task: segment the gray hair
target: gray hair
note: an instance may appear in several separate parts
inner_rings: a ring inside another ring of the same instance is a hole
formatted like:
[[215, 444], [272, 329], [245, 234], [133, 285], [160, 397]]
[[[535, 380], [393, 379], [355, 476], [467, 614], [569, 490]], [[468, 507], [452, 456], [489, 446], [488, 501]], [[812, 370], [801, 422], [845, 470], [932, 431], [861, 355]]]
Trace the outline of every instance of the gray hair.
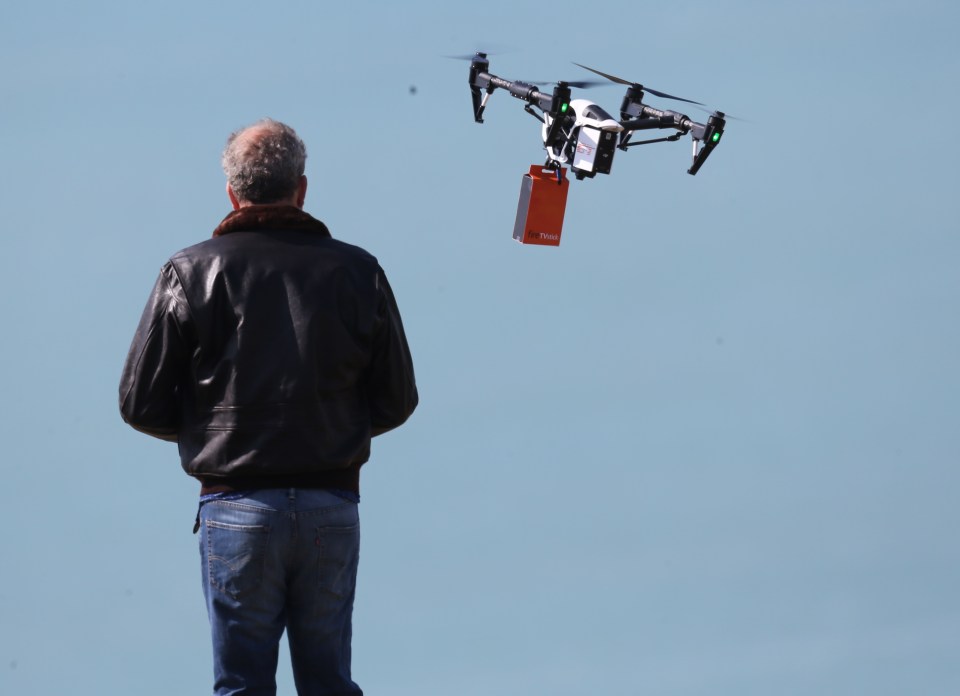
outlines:
[[256, 204], [272, 203], [283, 200], [295, 193], [305, 169], [306, 149], [303, 142], [292, 128], [280, 122], [270, 119], [263, 119], [230, 135], [222, 156], [222, 165], [229, 185], [239, 200]]

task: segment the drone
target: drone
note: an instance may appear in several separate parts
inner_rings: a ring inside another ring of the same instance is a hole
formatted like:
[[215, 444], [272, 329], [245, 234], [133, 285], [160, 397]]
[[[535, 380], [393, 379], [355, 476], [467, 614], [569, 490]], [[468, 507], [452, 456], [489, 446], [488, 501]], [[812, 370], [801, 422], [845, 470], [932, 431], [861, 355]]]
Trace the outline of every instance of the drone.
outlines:
[[[469, 80], [475, 121], [481, 124], [489, 98], [497, 88], [505, 89], [514, 97], [526, 102], [524, 109], [542, 123], [541, 134], [547, 158], [544, 168], [559, 171], [567, 164], [577, 179], [592, 178], [597, 174], [610, 174], [615, 152], [639, 145], [678, 140], [689, 133], [693, 143], [693, 162], [687, 173], [695, 176], [722, 138], [727, 116], [722, 111], [713, 111], [704, 125], [679, 112], [655, 108], [644, 103], [645, 92], [664, 98], [688, 103], [703, 107], [701, 103], [660, 92], [580, 64], [575, 64], [612, 82], [628, 86], [621, 105], [619, 121], [594, 102], [583, 99], [572, 99], [571, 88], [581, 88], [603, 84], [598, 82], [556, 82], [552, 93], [542, 92], [539, 86], [531, 82], [506, 80], [490, 73], [488, 55], [478, 51], [470, 60]], [[671, 129], [677, 132], [665, 137], [633, 141], [635, 132], [654, 129]]]

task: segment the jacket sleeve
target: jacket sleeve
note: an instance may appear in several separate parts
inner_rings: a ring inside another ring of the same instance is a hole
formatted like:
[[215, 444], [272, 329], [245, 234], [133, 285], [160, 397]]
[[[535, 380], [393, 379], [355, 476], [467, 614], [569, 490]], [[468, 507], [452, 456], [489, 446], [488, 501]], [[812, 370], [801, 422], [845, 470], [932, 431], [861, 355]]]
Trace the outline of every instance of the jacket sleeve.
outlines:
[[378, 268], [377, 282], [378, 286], [378, 313], [371, 365], [368, 377], [368, 394], [373, 436], [379, 435], [403, 424], [415, 410], [419, 401], [411, 355], [394, 295], [383, 270]]
[[180, 417], [180, 379], [187, 371], [188, 352], [183, 338], [182, 323], [186, 315], [186, 304], [178, 278], [171, 264], [167, 263], [162, 269], [145, 308], [128, 354], [121, 378], [119, 392], [120, 411], [124, 421], [139, 431], [164, 440], [177, 441]]

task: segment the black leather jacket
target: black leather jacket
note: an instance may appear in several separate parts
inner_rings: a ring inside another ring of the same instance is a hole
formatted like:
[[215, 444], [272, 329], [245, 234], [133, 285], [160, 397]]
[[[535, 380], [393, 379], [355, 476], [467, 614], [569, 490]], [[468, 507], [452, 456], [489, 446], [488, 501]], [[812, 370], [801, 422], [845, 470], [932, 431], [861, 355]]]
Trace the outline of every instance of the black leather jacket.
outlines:
[[255, 206], [230, 213], [210, 239], [177, 253], [163, 266], [132, 343], [120, 383], [120, 410], [125, 421], [139, 430], [159, 438], [178, 441], [183, 470], [201, 480], [206, 491], [295, 485], [332, 486], [358, 490], [358, 468], [369, 458], [371, 437], [403, 424], [419, 403], [412, 363], [395, 299], [379, 262], [362, 249], [331, 238], [323, 224], [293, 206]]

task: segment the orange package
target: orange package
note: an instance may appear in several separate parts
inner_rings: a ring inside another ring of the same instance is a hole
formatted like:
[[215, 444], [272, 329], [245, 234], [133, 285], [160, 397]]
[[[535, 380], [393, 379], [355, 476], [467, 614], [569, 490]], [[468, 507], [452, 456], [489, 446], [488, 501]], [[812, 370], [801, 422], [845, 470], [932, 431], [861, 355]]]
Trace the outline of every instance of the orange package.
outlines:
[[531, 165], [529, 173], [523, 176], [513, 238], [524, 244], [530, 244], [559, 246], [569, 183], [565, 169], [545, 170], [543, 166]]

